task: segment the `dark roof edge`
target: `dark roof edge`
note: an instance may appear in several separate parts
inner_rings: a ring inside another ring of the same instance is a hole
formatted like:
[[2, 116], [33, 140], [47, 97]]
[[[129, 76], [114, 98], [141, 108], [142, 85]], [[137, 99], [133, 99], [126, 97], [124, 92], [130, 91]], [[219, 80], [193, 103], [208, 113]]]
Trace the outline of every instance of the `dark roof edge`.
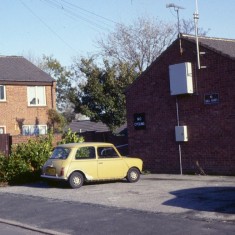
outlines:
[[[204, 39], [209, 39], [213, 40], [228, 41], [235, 42], [235, 39], [222, 38], [214, 37], [203, 36], [199, 35], [198, 38], [201, 39], [199, 38]], [[185, 39], [190, 38], [195, 39], [195, 35], [187, 34], [185, 34], [181, 33], [180, 36], [180, 38], [185, 38], [183, 39], [187, 38]]]
[[148, 73], [148, 72], [155, 64], [156, 63], [160, 60], [162, 56], [166, 53], [169, 48], [173, 47], [173, 45], [177, 42], [179, 38], [177, 37], [162, 53], [147, 67], [145, 71], [144, 71], [135, 79], [133, 83], [128, 86], [125, 90], [124, 93], [128, 92], [128, 91], [139, 79], [141, 77], [145, 74]]
[[37, 86], [52, 86], [56, 81], [51, 82], [47, 82], [43, 81], [45, 82], [35, 81], [14, 81], [0, 80], [0, 85], [18, 85], [23, 86], [21, 85]]
[[[215, 49], [217, 48], [212, 47], [207, 44], [200, 41], [199, 41], [199, 45], [204, 47], [212, 51], [225, 57], [229, 58], [233, 60], [235, 60], [235, 57], [232, 56], [228, 54], [222, 52], [222, 51]], [[219, 38], [214, 37], [198, 36], [198, 38], [199, 40], [201, 39], [217, 41], [230, 42], [234, 42], [235, 44], [235, 39]], [[180, 38], [192, 43], [192, 39], [193, 41], [194, 39], [196, 44], [196, 39], [195, 35], [184, 34], [180, 34]]]

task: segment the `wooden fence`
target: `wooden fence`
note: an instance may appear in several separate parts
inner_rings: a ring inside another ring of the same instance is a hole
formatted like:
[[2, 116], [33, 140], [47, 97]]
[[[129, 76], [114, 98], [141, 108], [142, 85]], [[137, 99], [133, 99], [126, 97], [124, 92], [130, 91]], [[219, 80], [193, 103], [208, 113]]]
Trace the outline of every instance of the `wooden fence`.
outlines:
[[10, 152], [11, 143], [11, 139], [9, 134], [0, 134], [0, 153], [4, 153], [3, 154], [8, 156]]
[[[99, 132], [86, 132], [84, 133], [79, 133], [80, 136], [83, 136], [86, 142], [109, 142], [114, 144], [122, 155], [128, 155], [128, 140], [127, 136], [116, 136], [109, 132], [97, 133]], [[24, 143], [28, 142], [29, 139], [35, 139], [39, 137], [37, 136], [26, 136], [22, 135], [12, 136], [9, 134], [0, 134], [0, 152], [7, 156], [10, 154], [11, 146], [11, 145], [15, 144]], [[56, 146], [58, 142], [62, 140], [62, 135], [60, 134], [54, 134], [53, 139], [53, 146]]]

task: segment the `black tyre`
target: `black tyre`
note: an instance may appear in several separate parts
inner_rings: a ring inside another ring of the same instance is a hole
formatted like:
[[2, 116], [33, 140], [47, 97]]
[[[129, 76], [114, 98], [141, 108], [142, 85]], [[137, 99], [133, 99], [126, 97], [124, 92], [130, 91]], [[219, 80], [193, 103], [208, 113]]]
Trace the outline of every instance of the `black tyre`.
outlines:
[[69, 184], [71, 188], [80, 188], [83, 184], [84, 180], [84, 176], [80, 173], [78, 172], [74, 172], [74, 174], [73, 172], [69, 178]]
[[129, 170], [127, 174], [127, 178], [126, 176], [128, 182], [133, 183], [138, 181], [140, 177], [140, 173], [138, 169], [136, 168], [133, 168], [129, 169]]

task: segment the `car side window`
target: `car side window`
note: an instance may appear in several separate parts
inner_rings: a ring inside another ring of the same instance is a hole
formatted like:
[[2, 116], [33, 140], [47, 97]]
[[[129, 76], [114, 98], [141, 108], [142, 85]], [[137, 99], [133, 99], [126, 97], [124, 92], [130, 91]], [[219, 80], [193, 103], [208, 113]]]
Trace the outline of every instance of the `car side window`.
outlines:
[[77, 150], [75, 157], [76, 160], [83, 159], [95, 159], [95, 148], [93, 147], [82, 147], [78, 149]]
[[113, 147], [98, 147], [97, 151], [98, 153], [99, 158], [118, 158], [119, 156], [116, 151]]

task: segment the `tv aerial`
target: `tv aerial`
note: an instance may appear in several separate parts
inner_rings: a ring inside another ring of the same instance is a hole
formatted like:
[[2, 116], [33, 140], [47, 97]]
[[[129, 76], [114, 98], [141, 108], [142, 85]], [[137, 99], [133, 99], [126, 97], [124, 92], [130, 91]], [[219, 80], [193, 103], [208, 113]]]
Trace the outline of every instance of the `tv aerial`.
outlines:
[[177, 5], [173, 3], [170, 3], [166, 5], [166, 8], [173, 8], [174, 10], [175, 12], [176, 10], [177, 16], [177, 20], [178, 32], [178, 36], [180, 33], [180, 26], [179, 11], [180, 9], [184, 9], [186, 8]]

